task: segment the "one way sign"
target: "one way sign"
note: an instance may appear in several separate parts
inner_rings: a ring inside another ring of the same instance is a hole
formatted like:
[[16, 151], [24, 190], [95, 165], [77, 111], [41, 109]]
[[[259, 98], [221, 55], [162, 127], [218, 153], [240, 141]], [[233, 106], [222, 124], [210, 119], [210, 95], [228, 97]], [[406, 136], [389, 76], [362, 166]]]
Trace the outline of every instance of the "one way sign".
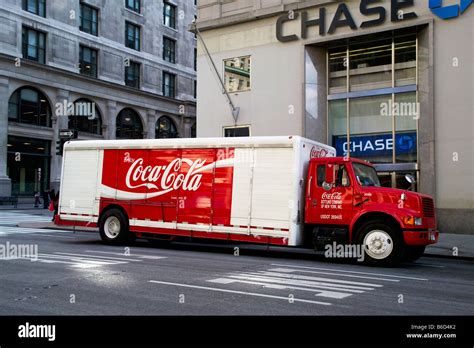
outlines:
[[78, 137], [78, 131], [76, 130], [67, 129], [63, 130], [60, 130], [59, 135], [60, 139], [77, 139]]

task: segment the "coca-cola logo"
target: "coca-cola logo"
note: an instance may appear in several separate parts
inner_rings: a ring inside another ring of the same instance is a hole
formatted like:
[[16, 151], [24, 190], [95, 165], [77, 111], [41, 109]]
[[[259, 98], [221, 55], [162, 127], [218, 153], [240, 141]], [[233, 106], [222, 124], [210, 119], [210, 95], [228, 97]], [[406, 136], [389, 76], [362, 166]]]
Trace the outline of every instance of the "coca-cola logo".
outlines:
[[335, 192], [331, 193], [327, 192], [324, 192], [321, 197], [322, 199], [331, 200], [341, 200], [342, 198], [342, 192]]
[[327, 149], [323, 148], [318, 148], [315, 146], [313, 146], [311, 150], [310, 157], [311, 158], [319, 158], [326, 157], [328, 154], [329, 153]]
[[[155, 193], [164, 194], [173, 190], [181, 189], [185, 190], [194, 191], [198, 190], [201, 184], [202, 174], [198, 174], [207, 168], [204, 166], [205, 160], [198, 159], [194, 161], [186, 158], [176, 158], [166, 165], [160, 166], [143, 165], [144, 160], [140, 157], [131, 165], [126, 175], [125, 182], [126, 186], [130, 189], [134, 189], [142, 187], [146, 187], [150, 190], [156, 190]], [[184, 163], [190, 168], [184, 173], [180, 171]]]

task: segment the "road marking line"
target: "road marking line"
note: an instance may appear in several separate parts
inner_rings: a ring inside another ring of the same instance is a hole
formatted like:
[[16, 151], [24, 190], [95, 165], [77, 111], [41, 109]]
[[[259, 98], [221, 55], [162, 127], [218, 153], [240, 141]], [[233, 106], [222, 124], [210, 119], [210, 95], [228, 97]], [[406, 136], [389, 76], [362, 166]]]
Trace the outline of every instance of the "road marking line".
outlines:
[[356, 291], [365, 291], [374, 290], [374, 288], [349, 285], [332, 284], [321, 282], [314, 281], [289, 279], [275, 278], [256, 275], [230, 275], [229, 278], [243, 279], [252, 280], [266, 281], [272, 283], [287, 284], [294, 285], [298, 285], [310, 287], [323, 287], [327, 289], [333, 290]]
[[183, 284], [168, 282], [159, 281], [153, 280], [148, 281], [152, 283], [182, 287], [192, 288], [211, 291], [231, 293], [252, 296], [270, 298], [274, 299], [278, 299], [286, 301], [290, 301], [316, 304], [329, 306], [332, 303], [300, 299], [285, 297], [281, 296], [271, 295], [256, 293], [240, 291], [224, 289], [208, 287], [192, 285], [187, 284]]
[[67, 253], [57, 252], [54, 254], [64, 255], [79, 256], [79, 257], [95, 259], [104, 259], [114, 261], [112, 260], [125, 261], [138, 262], [142, 262], [142, 260], [136, 260], [131, 258], [122, 258], [112, 257], [106, 256], [108, 257], [102, 256], [89, 255], [73, 253]]
[[[209, 280], [209, 282], [221, 284], [229, 284], [237, 282], [250, 283], [257, 283], [261, 285], [270, 286], [283, 289], [290, 288], [302, 290], [306, 291], [319, 292], [323, 292], [327, 290], [336, 292], [357, 293], [363, 293], [366, 291], [353, 289], [332, 287], [331, 286], [315, 285], [306, 285], [305, 283], [291, 282], [286, 282], [277, 280], [267, 279], [263, 277], [254, 277], [234, 276], [232, 277], [237, 279], [220, 278]], [[369, 288], [366, 290], [374, 290]]]
[[258, 285], [273, 289], [280, 290], [285, 290], [289, 289], [313, 292], [318, 292], [314, 296], [318, 296], [338, 299], [342, 299], [354, 295], [351, 293], [346, 293], [335, 291], [331, 291], [314, 289], [306, 288], [295, 286], [289, 286], [273, 284], [263, 283], [265, 282], [252, 281], [240, 280], [237, 282], [253, 285]]
[[123, 264], [127, 262], [112, 260], [90, 259], [82, 257], [78, 257], [62, 255], [46, 254], [39, 254], [39, 257], [56, 259], [67, 260], [72, 260], [70, 261], [76, 260], [75, 262], [77, 263], [86, 262], [98, 264], [103, 265], [110, 265]]
[[[130, 253], [129, 257], [136, 257], [146, 259], [157, 259], [155, 260], [167, 258], [167, 257], [162, 256], [144, 255], [132, 253]], [[121, 253], [102, 251], [86, 250], [85, 252], [92, 253], [100, 253], [117, 255], [122, 256], [126, 256], [122, 253]]]
[[302, 272], [316, 274], [334, 275], [337, 276], [351, 277], [365, 279], [380, 280], [385, 281], [396, 282], [400, 282], [400, 280], [396, 279], [390, 279], [374, 277], [363, 276], [347, 274], [340, 274], [329, 272], [314, 271], [306, 270], [299, 270], [284, 268], [272, 268], [274, 269], [270, 269], [267, 271], [282, 272], [289, 272], [287, 273], [296, 272]]
[[69, 236], [56, 235], [40, 234], [40, 236], [53, 237], [58, 238], [62, 238], [75, 239], [75, 237]]
[[335, 283], [334, 285], [344, 284], [349, 285], [361, 286], [370, 287], [382, 287], [383, 285], [378, 284], [366, 283], [350, 281], [333, 279], [329, 278], [315, 277], [310, 276], [298, 275], [284, 273], [280, 273], [264, 271], [260, 271], [256, 273], [263, 275], [273, 277], [286, 278], [299, 280], [320, 281], [320, 282]]
[[277, 266], [288, 267], [299, 268], [317, 270], [321, 270], [337, 272], [351, 273], [358, 274], [363, 274], [375, 276], [381, 276], [398, 278], [411, 280], [428, 281], [428, 279], [422, 278], [411, 277], [394, 275], [382, 274], [364, 272], [350, 271], [333, 269], [314, 267], [298, 266], [294, 265], [282, 264], [272, 264], [270, 265]]
[[436, 268], [446, 268], [446, 266], [436, 265], [423, 263], [415, 262], [417, 263], [413, 263], [412, 265], [417, 266], [422, 266]]

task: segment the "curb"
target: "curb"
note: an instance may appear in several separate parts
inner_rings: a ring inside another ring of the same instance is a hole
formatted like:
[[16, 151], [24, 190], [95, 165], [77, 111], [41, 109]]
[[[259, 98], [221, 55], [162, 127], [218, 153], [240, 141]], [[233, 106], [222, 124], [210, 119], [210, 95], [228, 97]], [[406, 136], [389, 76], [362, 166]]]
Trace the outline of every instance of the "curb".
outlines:
[[466, 261], [474, 261], [474, 256], [454, 256], [442, 254], [425, 253], [421, 256], [430, 257], [435, 257], [447, 259], [456, 259]]

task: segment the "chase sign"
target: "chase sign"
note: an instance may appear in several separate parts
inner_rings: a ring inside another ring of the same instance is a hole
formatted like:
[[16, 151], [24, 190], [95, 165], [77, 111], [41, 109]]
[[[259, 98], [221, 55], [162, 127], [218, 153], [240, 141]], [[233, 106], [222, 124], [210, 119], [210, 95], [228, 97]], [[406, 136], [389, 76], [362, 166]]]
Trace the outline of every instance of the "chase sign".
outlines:
[[472, 4], [474, 0], [458, 0], [459, 4], [443, 6], [443, 0], [429, 0], [429, 8], [434, 14], [440, 18], [445, 19], [449, 19], [458, 17], [461, 14], [465, 12], [468, 7]]

